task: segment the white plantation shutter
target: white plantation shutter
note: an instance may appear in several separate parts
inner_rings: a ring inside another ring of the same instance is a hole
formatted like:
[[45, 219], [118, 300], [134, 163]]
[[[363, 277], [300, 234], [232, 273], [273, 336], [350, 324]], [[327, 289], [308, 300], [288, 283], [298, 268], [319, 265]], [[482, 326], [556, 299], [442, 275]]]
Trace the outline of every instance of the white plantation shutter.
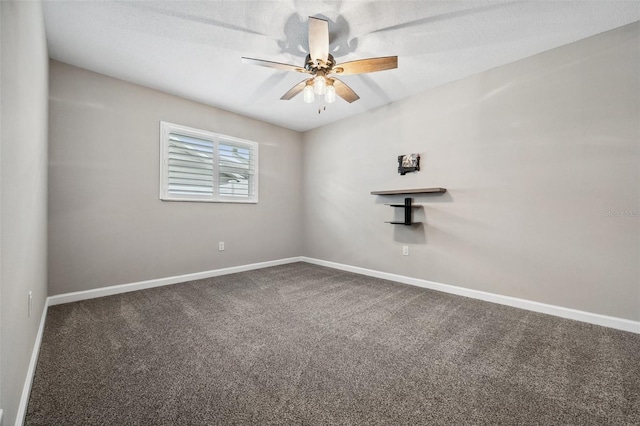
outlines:
[[213, 195], [213, 189], [214, 179], [213, 177], [214, 169], [213, 165], [214, 145], [212, 141], [190, 137], [173, 133], [169, 133], [168, 161], [168, 192], [172, 194], [189, 195]]
[[160, 150], [161, 154], [160, 198], [163, 200], [178, 201], [240, 202], [254, 203], [258, 202], [258, 143], [164, 122], [161, 122]]
[[231, 197], [250, 197], [254, 191], [255, 154], [251, 146], [242, 144], [225, 141], [220, 141], [218, 147], [219, 173], [219, 192], [220, 196]]

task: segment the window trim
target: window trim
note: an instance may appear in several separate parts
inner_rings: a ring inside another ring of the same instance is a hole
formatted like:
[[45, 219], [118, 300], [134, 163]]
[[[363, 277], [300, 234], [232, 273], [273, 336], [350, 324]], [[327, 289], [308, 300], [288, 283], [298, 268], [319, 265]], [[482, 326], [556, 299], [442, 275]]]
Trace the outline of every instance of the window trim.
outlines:
[[[190, 127], [163, 121], [160, 121], [160, 165], [159, 196], [161, 201], [201, 202], [254, 204], [258, 203], [259, 173], [259, 146], [257, 142]], [[200, 195], [194, 194], [186, 196], [169, 193], [169, 136], [171, 132], [207, 140], [212, 142], [214, 155], [213, 173], [214, 177], [213, 190], [213, 195]], [[219, 142], [235, 144], [251, 148], [254, 163], [252, 185], [253, 192], [248, 198], [220, 195], [219, 190]]]

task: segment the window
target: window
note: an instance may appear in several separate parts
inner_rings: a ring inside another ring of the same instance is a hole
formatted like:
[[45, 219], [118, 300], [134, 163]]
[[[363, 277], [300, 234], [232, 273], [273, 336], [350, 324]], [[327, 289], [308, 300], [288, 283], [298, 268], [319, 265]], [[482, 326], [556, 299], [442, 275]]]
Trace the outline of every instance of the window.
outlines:
[[160, 122], [160, 199], [175, 201], [232, 202], [258, 203], [258, 143], [165, 122]]

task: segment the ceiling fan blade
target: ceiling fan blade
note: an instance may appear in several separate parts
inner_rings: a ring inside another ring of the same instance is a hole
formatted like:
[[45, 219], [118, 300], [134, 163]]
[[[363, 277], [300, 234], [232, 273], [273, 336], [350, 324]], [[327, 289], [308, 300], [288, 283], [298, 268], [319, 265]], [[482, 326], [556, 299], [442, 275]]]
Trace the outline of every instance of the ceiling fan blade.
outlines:
[[359, 96], [347, 85], [339, 79], [332, 78], [333, 82], [333, 86], [334, 86], [336, 90], [336, 94], [342, 98], [349, 103], [351, 103], [359, 99]]
[[332, 71], [337, 74], [343, 75], [367, 73], [380, 71], [397, 68], [398, 64], [398, 60], [397, 56], [390, 56], [386, 57], [382, 57], [357, 60], [348, 62], [335, 66]]
[[297, 72], [308, 73], [308, 71], [303, 68], [293, 65], [275, 62], [252, 58], [242, 57], [241, 59], [244, 64], [248, 64], [261, 66], [266, 67], [273, 68], [286, 71], [292, 71]]
[[297, 84], [284, 94], [280, 99], [283, 100], [289, 100], [294, 97], [298, 94], [303, 91], [303, 90], [307, 84], [308, 80], [304, 80]]
[[309, 17], [309, 26], [308, 30], [309, 32], [308, 36], [309, 40], [309, 53], [311, 57], [311, 60], [315, 61], [319, 60], [323, 62], [327, 62], [329, 51], [329, 38], [328, 21], [319, 18]]

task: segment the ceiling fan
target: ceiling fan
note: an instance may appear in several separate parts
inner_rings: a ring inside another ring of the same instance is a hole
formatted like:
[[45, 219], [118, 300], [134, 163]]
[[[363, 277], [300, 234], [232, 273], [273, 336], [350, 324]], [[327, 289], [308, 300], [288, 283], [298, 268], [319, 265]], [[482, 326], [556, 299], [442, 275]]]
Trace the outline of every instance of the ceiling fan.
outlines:
[[294, 86], [282, 96], [280, 100], [290, 100], [301, 92], [306, 103], [313, 103], [316, 95], [324, 95], [325, 102], [332, 103], [336, 101], [336, 95], [351, 103], [360, 98], [350, 87], [334, 76], [367, 73], [397, 68], [397, 56], [371, 58], [336, 64], [335, 60], [329, 52], [329, 38], [328, 21], [323, 19], [309, 17], [308, 28], [309, 51], [303, 67], [258, 59], [242, 57], [242, 63], [251, 64], [283, 70], [311, 74], [310, 78], [304, 80]]

